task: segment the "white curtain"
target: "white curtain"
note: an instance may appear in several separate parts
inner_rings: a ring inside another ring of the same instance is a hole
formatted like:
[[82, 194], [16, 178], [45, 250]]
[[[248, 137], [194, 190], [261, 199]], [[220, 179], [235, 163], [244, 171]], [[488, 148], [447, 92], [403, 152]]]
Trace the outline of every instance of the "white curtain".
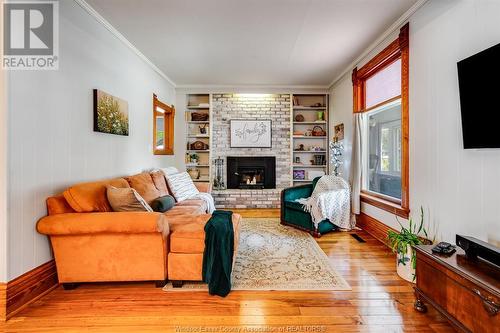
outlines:
[[362, 175], [364, 154], [363, 149], [363, 144], [364, 133], [366, 126], [366, 116], [362, 113], [354, 113], [354, 135], [352, 148], [351, 175], [350, 180], [352, 192], [351, 197], [351, 205], [352, 213], [357, 215], [360, 214], [360, 194], [362, 186]]

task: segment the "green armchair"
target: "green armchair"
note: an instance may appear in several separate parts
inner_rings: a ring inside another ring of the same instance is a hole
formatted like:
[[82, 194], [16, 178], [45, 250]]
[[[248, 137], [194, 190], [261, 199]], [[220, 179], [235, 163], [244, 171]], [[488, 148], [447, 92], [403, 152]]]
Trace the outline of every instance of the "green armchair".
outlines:
[[320, 222], [317, 229], [313, 224], [310, 213], [304, 211], [302, 205], [294, 200], [301, 198], [306, 198], [310, 197], [316, 184], [321, 177], [318, 177], [313, 180], [312, 184], [303, 185], [284, 189], [281, 193], [281, 224], [290, 226], [309, 232], [315, 237], [319, 237], [327, 232], [335, 230], [336, 226], [327, 219]]

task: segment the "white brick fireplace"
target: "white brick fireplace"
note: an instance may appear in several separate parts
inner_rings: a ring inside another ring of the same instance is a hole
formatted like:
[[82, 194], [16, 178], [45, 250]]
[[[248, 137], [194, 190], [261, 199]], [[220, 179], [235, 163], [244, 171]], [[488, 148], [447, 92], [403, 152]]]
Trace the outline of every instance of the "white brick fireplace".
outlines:
[[[221, 157], [225, 160], [224, 164], [227, 168], [226, 156], [276, 156], [276, 189], [237, 189], [215, 190], [213, 194], [218, 208], [279, 208], [281, 190], [291, 185], [291, 177], [290, 166], [292, 162], [291, 153], [291, 141], [290, 136], [291, 120], [290, 116], [291, 102], [289, 94], [212, 94], [212, 154], [213, 158]], [[230, 148], [230, 119], [272, 120], [272, 148]], [[224, 180], [227, 185], [226, 169], [224, 169]]]

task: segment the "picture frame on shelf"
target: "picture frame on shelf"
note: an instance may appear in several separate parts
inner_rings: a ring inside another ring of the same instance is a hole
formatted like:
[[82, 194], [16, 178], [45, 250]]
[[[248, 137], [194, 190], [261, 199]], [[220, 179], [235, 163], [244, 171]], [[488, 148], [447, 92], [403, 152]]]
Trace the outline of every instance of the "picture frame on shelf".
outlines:
[[344, 124], [342, 123], [339, 124], [334, 126], [334, 135], [339, 141], [344, 139]]
[[296, 180], [305, 180], [305, 170], [299, 169], [297, 170], [293, 170], [293, 179]]

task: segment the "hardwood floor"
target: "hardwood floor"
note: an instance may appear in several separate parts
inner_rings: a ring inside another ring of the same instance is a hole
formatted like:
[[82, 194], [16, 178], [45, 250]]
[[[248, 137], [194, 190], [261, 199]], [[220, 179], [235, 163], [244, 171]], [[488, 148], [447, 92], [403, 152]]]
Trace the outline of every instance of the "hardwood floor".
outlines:
[[268, 209], [231, 209], [234, 213], [238, 213], [239, 214], [243, 217], [254, 217], [258, 218], [260, 217], [279, 218], [280, 216], [280, 209], [274, 209], [270, 208]]
[[383, 244], [363, 231], [357, 232], [367, 243], [360, 243], [348, 233], [330, 233], [319, 239], [319, 243], [331, 260], [332, 265], [340, 272], [352, 287], [352, 291], [323, 292], [243, 291], [233, 291], [225, 298], [210, 296], [204, 292], [166, 292], [154, 287], [153, 283], [85, 284], [74, 290], [66, 291], [59, 287], [21, 311], [0, 328], [7, 332], [250, 332], [340, 332], [454, 332], [442, 316], [430, 307], [426, 315], [413, 310], [414, 295], [411, 285], [398, 277], [395, 272], [395, 257]]

